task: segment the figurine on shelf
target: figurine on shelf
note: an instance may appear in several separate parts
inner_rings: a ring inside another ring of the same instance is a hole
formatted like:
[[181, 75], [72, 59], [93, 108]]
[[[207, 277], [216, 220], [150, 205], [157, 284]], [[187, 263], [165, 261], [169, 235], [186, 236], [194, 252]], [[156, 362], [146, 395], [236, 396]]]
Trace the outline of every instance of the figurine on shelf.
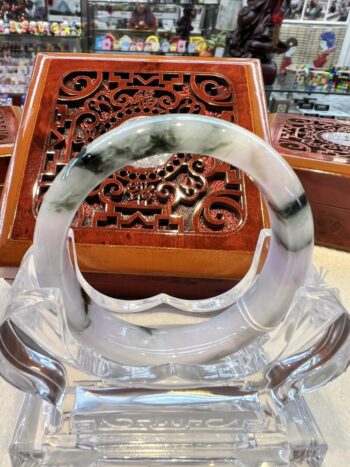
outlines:
[[194, 6], [185, 6], [183, 12], [183, 16], [177, 21], [176, 30], [177, 34], [181, 37], [179, 38], [188, 42], [190, 37], [190, 35], [193, 29], [192, 22], [194, 19], [196, 15], [196, 10]]
[[60, 29], [59, 34], [61, 36], [66, 37], [71, 35], [71, 30], [68, 21], [64, 21], [60, 24], [59, 29]]
[[327, 61], [329, 55], [334, 51], [335, 51], [335, 42], [336, 36], [334, 32], [332, 31], [328, 31], [320, 35], [320, 47], [321, 51], [315, 60], [314, 59], [313, 66], [316, 68], [320, 68], [324, 67]]
[[25, 19], [31, 19], [30, 12], [33, 5], [33, 0], [4, 0], [0, 2], [0, 15], [4, 20], [6, 22], [10, 20], [19, 22]]
[[149, 5], [145, 3], [141, 3], [136, 6], [129, 21], [128, 26], [130, 29], [143, 30], [157, 30], [157, 25], [156, 18], [151, 9]]
[[322, 13], [322, 6], [320, 2], [320, 0], [311, 0], [310, 4], [307, 8], [305, 13], [307, 18], [311, 20], [315, 20], [319, 19], [319, 18]]
[[185, 53], [187, 49], [187, 41], [183, 39], [179, 39], [178, 44], [177, 51], [180, 53]]
[[154, 35], [150, 35], [152, 36], [148, 36], [145, 42], [144, 51], [152, 52], [156, 52], [159, 51], [160, 46], [158, 37]]
[[58, 36], [59, 36], [59, 30], [60, 32], [59, 24], [57, 22], [53, 22], [50, 27], [50, 29], [51, 35]]
[[252, 58], [256, 58], [260, 59], [265, 83], [269, 85], [273, 83], [277, 74], [277, 66], [272, 60], [274, 53], [284, 53], [287, 49], [287, 45], [283, 42], [279, 40], [279, 32], [284, 16], [284, 12], [286, 0], [250, 0], [247, 5], [240, 10], [237, 21], [237, 28], [228, 36], [226, 44], [229, 55], [233, 57]]
[[45, 21], [43, 23], [43, 34], [46, 35], [50, 35], [50, 26], [49, 22]]
[[38, 34], [38, 30], [37, 23], [36, 21], [30, 21], [29, 26], [29, 33], [32, 34], [36, 35]]
[[71, 34], [72, 36], [76, 36], [80, 37], [81, 35], [81, 22], [76, 20], [74, 20], [71, 24]]
[[24, 34], [28, 33], [29, 29], [29, 22], [27, 20], [23, 20], [20, 25], [19, 33]]
[[12, 20], [9, 23], [9, 33], [14, 34], [12, 33], [17, 33], [18, 31], [18, 23]]
[[341, 22], [346, 22], [348, 18], [349, 10], [349, 3], [347, 6], [344, 1], [342, 3], [339, 9], [339, 14], [338, 21]]
[[129, 51], [132, 40], [129, 36], [125, 35], [123, 35], [119, 40], [121, 51]]
[[286, 68], [291, 65], [292, 65], [292, 57], [295, 53], [297, 51], [298, 45], [298, 40], [294, 37], [290, 37], [286, 42], [288, 49], [285, 53], [283, 57], [281, 65], [279, 71], [279, 75], [283, 77], [286, 73]]
[[42, 21], [38, 21], [37, 26], [38, 30], [38, 34], [40, 35], [44, 35], [44, 22]]
[[160, 45], [160, 49], [162, 53], [168, 53], [170, 48], [170, 43], [168, 39], [166, 38], [164, 38], [161, 43]]
[[142, 39], [138, 39], [136, 43], [136, 51], [138, 52], [142, 52], [144, 49], [144, 40]]
[[188, 47], [188, 52], [191, 53], [200, 53], [204, 48], [206, 51], [207, 47], [207, 43], [202, 36], [191, 36], [190, 39]]
[[104, 50], [111, 50], [114, 48], [114, 44], [116, 39], [115, 36], [109, 33], [105, 35], [101, 43], [101, 49]]
[[169, 50], [169, 52], [177, 52], [178, 48], [178, 40], [179, 40], [178, 36], [173, 36], [170, 41]]

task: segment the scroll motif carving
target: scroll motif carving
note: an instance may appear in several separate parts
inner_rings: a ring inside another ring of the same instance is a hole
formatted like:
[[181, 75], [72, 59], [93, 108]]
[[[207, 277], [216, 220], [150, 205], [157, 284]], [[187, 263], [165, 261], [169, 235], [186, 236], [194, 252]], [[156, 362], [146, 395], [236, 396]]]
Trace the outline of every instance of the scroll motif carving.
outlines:
[[[159, 159], [159, 163], [151, 168], [127, 166], [107, 179], [89, 195], [81, 207], [74, 220], [74, 227], [133, 229], [148, 231], [204, 234], [233, 232], [239, 228], [246, 216], [243, 177], [237, 169], [208, 157], [185, 154], [175, 154]], [[234, 122], [234, 90], [231, 82], [219, 74], [176, 72], [139, 73], [130, 72], [77, 71], [68, 73], [62, 78], [40, 178], [34, 208], [37, 213], [42, 197], [59, 171], [90, 142], [105, 132], [133, 117], [161, 115], [171, 113], [190, 113], [214, 116]]]
[[282, 148], [292, 151], [305, 153], [306, 157], [308, 152], [312, 157], [327, 161], [350, 163], [349, 152], [349, 146], [345, 144], [339, 144], [330, 140], [325, 137], [326, 134], [349, 134], [350, 138], [350, 125], [346, 122], [343, 123], [339, 121], [326, 119], [299, 117], [291, 117], [284, 121], [276, 143]]
[[4, 112], [1, 108], [0, 110], [0, 142], [9, 138], [9, 132]]

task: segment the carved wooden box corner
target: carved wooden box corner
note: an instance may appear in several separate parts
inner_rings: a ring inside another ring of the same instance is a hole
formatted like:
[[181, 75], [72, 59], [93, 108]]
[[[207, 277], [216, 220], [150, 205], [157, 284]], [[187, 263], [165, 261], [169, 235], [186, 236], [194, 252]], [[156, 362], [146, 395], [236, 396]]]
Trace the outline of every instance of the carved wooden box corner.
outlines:
[[322, 118], [306, 117], [296, 115], [280, 114], [275, 114], [270, 117], [271, 125], [272, 143], [277, 151], [284, 156], [296, 171], [304, 186], [307, 195], [311, 203], [315, 226], [315, 237], [318, 244], [346, 250], [350, 250], [350, 123], [346, 121]]

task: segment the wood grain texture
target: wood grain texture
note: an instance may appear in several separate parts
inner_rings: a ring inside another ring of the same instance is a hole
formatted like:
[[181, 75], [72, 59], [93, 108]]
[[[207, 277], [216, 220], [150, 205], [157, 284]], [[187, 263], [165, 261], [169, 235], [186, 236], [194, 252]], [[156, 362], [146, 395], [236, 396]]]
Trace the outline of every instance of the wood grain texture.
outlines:
[[295, 170], [303, 185], [312, 209], [315, 226], [315, 239], [317, 244], [350, 251], [350, 146], [343, 144], [338, 144], [327, 141], [323, 136], [328, 133], [337, 133], [350, 134], [350, 123], [345, 121], [339, 121], [331, 119], [316, 118], [285, 114], [273, 114], [269, 117], [271, 128], [271, 134], [272, 144], [279, 153], [284, 156]]
[[8, 156], [12, 154], [17, 134], [21, 112], [21, 108], [14, 106], [2, 106], [0, 109], [0, 158], [4, 156]]
[[350, 134], [350, 122], [323, 118], [306, 117], [298, 115], [288, 114], [277, 114], [269, 114], [269, 118], [272, 146], [282, 155], [283, 155], [293, 168], [302, 169], [320, 170], [320, 171], [350, 176], [350, 169], [349, 146], [331, 143], [323, 138], [325, 133], [334, 133], [338, 132]]
[[311, 203], [311, 208], [313, 213], [315, 225], [315, 234], [318, 244], [333, 248], [350, 251], [350, 213], [349, 209], [344, 209], [331, 206], [322, 205], [317, 203]]
[[12, 106], [2, 106], [0, 109], [0, 200], [3, 189], [7, 172], [13, 151], [18, 129], [21, 112], [20, 107]]

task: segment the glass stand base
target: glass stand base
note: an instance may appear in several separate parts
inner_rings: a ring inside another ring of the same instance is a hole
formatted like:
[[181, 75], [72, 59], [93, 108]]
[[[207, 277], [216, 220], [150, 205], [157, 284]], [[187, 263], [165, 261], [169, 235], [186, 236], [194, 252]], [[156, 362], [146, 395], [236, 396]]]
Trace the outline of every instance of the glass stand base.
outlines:
[[33, 396], [26, 397], [10, 450], [12, 461], [15, 467], [49, 466], [80, 467], [118, 466], [173, 467], [197, 466], [222, 467], [229, 465], [256, 467], [289, 466], [321, 466], [327, 447], [303, 398], [292, 399], [283, 408], [276, 403], [272, 393], [241, 395], [232, 387], [212, 389], [164, 391], [144, 390], [72, 388], [66, 391], [57, 408]]

